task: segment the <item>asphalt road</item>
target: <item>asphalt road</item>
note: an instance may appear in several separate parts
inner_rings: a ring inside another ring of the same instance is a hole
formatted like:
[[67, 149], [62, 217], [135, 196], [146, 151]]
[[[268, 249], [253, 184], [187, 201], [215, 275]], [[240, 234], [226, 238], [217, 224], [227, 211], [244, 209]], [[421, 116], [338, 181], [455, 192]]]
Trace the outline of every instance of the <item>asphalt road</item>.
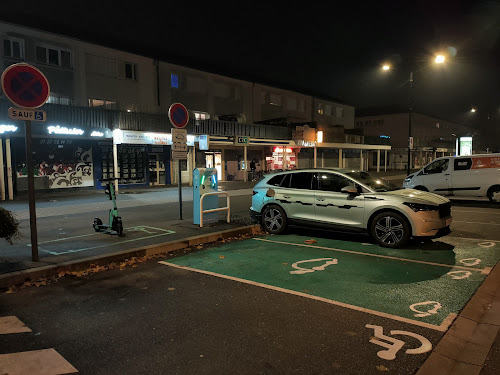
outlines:
[[[170, 254], [164, 259], [156, 259], [119, 270], [114, 270], [83, 277], [63, 277], [56, 283], [45, 286], [25, 288], [0, 296], [0, 317], [15, 316], [32, 332], [0, 334], [0, 366], [6, 358], [1, 355], [52, 348], [82, 374], [362, 374], [415, 374], [430, 352], [410, 355], [402, 352], [419, 346], [418, 338], [405, 336], [404, 346], [394, 359], [387, 360], [376, 354], [385, 348], [370, 341], [378, 334], [366, 325], [382, 327], [385, 336], [394, 330], [408, 332], [425, 337], [434, 346], [445, 332], [378, 315], [251, 284], [159, 264], [159, 260], [170, 260], [194, 252], [202, 253], [206, 249], [195, 249]], [[456, 242], [461, 238], [500, 241], [500, 207], [481, 201], [454, 201], [451, 238]], [[124, 208], [122, 214], [128, 224], [157, 226], [165, 215], [176, 215], [176, 203], [156, 209], [136, 207]], [[52, 230], [75, 234], [92, 224], [87, 215], [68, 215], [44, 218], [39, 224], [42, 232]], [[361, 243], [370, 239], [357, 235], [329, 234], [307, 231], [306, 236], [328, 236], [348, 242]], [[236, 212], [247, 212], [250, 198], [245, 195], [231, 200]], [[357, 295], [354, 279], [352, 294]]]

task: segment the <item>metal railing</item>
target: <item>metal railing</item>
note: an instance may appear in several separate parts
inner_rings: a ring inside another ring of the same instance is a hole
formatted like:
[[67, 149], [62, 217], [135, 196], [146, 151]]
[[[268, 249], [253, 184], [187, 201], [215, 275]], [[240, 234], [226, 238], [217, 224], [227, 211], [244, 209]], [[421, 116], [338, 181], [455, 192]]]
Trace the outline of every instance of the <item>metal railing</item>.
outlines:
[[[227, 211], [227, 221], [229, 224], [230, 220], [230, 198], [228, 192], [222, 191], [217, 192], [205, 193], [200, 197], [200, 228], [203, 227], [203, 217], [204, 213], [210, 213], [214, 212]], [[224, 207], [213, 209], [203, 210], [203, 200], [205, 196], [209, 196], [210, 195], [225, 195], [226, 197], [226, 207]]]

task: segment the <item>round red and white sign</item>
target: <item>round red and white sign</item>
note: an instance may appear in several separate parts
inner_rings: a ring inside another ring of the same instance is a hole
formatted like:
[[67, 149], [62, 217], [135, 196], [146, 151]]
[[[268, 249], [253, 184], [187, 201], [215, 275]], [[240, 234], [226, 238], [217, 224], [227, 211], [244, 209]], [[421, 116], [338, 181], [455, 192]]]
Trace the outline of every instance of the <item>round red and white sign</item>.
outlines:
[[19, 63], [10, 66], [4, 71], [1, 77], [1, 86], [4, 93], [9, 100], [16, 105], [23, 108], [37, 108], [43, 105], [49, 99], [50, 93], [50, 88], [48, 80], [42, 72], [36, 68], [26, 63]]
[[189, 116], [188, 112], [186, 108], [183, 104], [179, 103], [173, 103], [170, 107], [168, 113], [169, 119], [173, 126], [177, 128], [184, 128], [187, 124], [189, 120]]

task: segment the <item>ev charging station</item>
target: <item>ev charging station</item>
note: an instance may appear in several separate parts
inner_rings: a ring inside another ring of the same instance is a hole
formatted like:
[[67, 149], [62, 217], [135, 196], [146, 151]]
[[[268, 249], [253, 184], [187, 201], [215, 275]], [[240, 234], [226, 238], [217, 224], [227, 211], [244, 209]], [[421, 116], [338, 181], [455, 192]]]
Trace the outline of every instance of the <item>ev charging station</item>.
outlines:
[[[193, 223], [199, 225], [201, 213], [200, 206], [200, 202], [202, 195], [206, 193], [217, 192], [218, 190], [217, 170], [214, 168], [202, 168], [193, 170]], [[218, 208], [218, 195], [212, 195], [210, 196], [206, 196], [203, 200], [203, 209], [213, 209]], [[205, 223], [217, 221], [218, 213], [210, 213], [205, 215], [203, 220]]]
[[[212, 223], [218, 221], [218, 212], [223, 211], [227, 211], [227, 222], [230, 222], [230, 201], [228, 193], [223, 191], [218, 191], [217, 168], [200, 168], [193, 170], [193, 223], [201, 226], [202, 228], [204, 223]], [[219, 195], [225, 195], [227, 199], [227, 203], [226, 207], [218, 208], [218, 201]]]

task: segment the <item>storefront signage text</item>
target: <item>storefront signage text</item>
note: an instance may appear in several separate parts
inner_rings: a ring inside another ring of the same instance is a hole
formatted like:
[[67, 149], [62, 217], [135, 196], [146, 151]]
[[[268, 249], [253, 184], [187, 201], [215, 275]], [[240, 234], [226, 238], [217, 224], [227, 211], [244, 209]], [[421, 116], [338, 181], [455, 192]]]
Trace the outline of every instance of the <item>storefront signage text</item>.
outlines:
[[16, 126], [12, 125], [0, 125], [0, 134], [6, 133], [9, 132], [16, 132], [18, 128]]
[[104, 133], [102, 132], [97, 131], [93, 131], [91, 134], [91, 137], [103, 137], [104, 135]]
[[82, 135], [84, 134], [84, 130], [77, 128], [73, 128], [61, 127], [59, 125], [55, 126], [48, 126], [48, 127], [49, 134], [53, 134], [72, 135]]

